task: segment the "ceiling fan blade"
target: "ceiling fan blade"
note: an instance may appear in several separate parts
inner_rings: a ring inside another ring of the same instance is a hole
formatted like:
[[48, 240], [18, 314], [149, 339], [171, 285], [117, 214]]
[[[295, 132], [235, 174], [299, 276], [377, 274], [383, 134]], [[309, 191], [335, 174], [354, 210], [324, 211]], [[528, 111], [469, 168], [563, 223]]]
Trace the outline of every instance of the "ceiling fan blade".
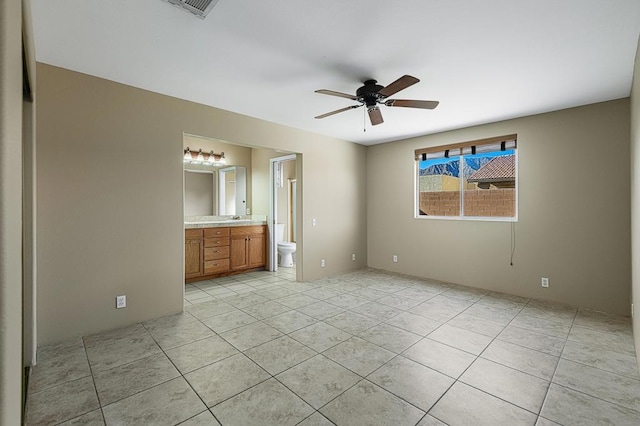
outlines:
[[412, 76], [404, 75], [392, 83], [380, 90], [380, 91], [377, 93], [383, 97], [388, 97], [400, 91], [405, 89], [414, 84], [418, 83], [420, 80]]
[[368, 112], [371, 123], [373, 126], [384, 123], [380, 109], [378, 107], [368, 108]]
[[321, 90], [316, 90], [315, 93], [318, 93], [328, 95], [341, 97], [353, 100], [357, 100], [358, 99], [356, 96], [340, 92], [329, 90], [323, 89], [319, 89]]
[[437, 101], [408, 100], [399, 100], [394, 99], [388, 100], [385, 103], [386, 106], [395, 107], [406, 107], [413, 108], [430, 109], [434, 109], [438, 106], [439, 102]]
[[363, 106], [364, 105], [360, 104], [358, 105], [354, 105], [343, 108], [327, 113], [320, 115], [315, 117], [315, 119], [320, 119], [336, 114], [353, 109]]

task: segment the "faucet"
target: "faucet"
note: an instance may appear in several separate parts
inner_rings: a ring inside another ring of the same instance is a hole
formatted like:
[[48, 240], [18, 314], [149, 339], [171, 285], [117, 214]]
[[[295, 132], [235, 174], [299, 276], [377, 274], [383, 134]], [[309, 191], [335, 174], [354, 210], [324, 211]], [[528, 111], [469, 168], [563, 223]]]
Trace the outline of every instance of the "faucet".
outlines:
[[232, 220], [240, 220], [240, 216], [234, 216], [233, 215]]

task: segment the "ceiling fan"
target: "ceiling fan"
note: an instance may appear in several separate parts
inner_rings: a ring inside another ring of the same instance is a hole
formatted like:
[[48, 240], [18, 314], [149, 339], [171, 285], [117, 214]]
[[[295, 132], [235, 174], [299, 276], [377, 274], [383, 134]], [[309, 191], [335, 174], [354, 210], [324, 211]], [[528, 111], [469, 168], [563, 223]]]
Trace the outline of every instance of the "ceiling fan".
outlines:
[[367, 107], [368, 114], [372, 125], [377, 125], [383, 123], [383, 119], [378, 104], [382, 104], [391, 107], [403, 107], [427, 109], [433, 109], [437, 107], [440, 102], [436, 101], [388, 99], [386, 98], [421, 81], [413, 76], [405, 75], [385, 87], [377, 84], [377, 81], [372, 79], [365, 81], [363, 86], [357, 89], [356, 95], [352, 95], [335, 91], [323, 89], [314, 91], [317, 93], [346, 98], [359, 102], [360, 104], [346, 107], [324, 114], [314, 117], [320, 119], [336, 114], [363, 106]]

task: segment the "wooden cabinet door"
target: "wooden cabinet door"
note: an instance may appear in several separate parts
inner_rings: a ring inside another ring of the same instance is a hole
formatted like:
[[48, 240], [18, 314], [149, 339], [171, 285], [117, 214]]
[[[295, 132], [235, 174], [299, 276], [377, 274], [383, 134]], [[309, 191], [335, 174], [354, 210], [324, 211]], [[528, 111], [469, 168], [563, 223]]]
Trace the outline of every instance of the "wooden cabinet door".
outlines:
[[230, 239], [230, 270], [238, 270], [245, 269], [249, 267], [248, 247], [248, 237], [241, 235], [236, 236], [232, 236]]
[[203, 267], [203, 254], [202, 239], [185, 239], [185, 278], [191, 278], [203, 275], [204, 272]]
[[249, 237], [248, 246], [249, 268], [254, 268], [266, 265], [266, 255], [265, 244], [266, 240], [264, 234], [262, 235], [252, 235]]

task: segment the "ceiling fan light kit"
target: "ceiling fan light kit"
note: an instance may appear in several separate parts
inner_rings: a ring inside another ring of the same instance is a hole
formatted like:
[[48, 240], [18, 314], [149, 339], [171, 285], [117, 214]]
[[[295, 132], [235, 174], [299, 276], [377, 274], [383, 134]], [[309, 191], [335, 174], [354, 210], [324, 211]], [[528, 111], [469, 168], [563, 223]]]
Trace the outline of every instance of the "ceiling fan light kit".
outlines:
[[390, 107], [403, 107], [425, 109], [433, 109], [437, 107], [440, 102], [437, 101], [386, 99], [390, 96], [419, 82], [420, 80], [413, 76], [405, 75], [385, 87], [378, 84], [376, 80], [371, 79], [365, 81], [363, 86], [357, 89], [355, 96], [349, 94], [323, 89], [314, 91], [317, 93], [346, 98], [360, 102], [360, 104], [346, 107], [314, 117], [320, 119], [359, 107], [366, 106], [371, 123], [374, 126], [384, 122], [380, 109], [378, 105], [384, 105]]

